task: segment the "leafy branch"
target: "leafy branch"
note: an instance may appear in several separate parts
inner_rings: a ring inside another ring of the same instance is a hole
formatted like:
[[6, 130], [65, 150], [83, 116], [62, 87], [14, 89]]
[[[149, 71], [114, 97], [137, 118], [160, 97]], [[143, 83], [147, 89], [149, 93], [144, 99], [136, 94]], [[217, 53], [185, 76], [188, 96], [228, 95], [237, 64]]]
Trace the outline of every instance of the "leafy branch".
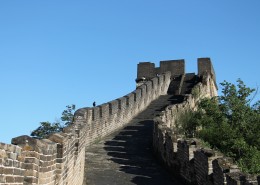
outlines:
[[77, 107], [73, 104], [71, 105], [67, 105], [65, 110], [62, 113], [60, 120], [57, 121], [52, 123], [48, 121], [44, 122], [40, 122], [40, 126], [36, 129], [31, 132], [31, 136], [35, 138], [41, 139], [45, 138], [51, 134], [53, 133], [60, 132], [62, 131], [64, 127], [70, 126], [73, 122], [74, 113], [76, 108]]

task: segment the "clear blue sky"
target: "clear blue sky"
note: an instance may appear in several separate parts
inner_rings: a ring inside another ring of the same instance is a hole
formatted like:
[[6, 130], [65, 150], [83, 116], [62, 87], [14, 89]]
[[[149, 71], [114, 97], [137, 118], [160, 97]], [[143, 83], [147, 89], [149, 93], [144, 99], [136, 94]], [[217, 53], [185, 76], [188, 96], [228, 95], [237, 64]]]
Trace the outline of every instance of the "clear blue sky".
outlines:
[[31, 0], [0, 0], [0, 6], [0, 109], [1, 122], [0, 133], [0, 142], [10, 143], [12, 138], [24, 134], [29, 135], [31, 131], [39, 126], [39, 122], [44, 121], [52, 122], [59, 118], [66, 105], [76, 104], [77, 108], [91, 106], [94, 99], [98, 105], [125, 95], [134, 90], [137, 64], [142, 61], [149, 61], [158, 64], [160, 60], [185, 59], [187, 72], [197, 72], [196, 60], [200, 57], [210, 57], [215, 67], [218, 84], [224, 80], [235, 82], [239, 77], [250, 87], [259, 86], [260, 70], [260, 0], [220, 0], [216, 1], [202, 0], [189, 0], [185, 1], [169, 0], [133, 0], [129, 1], [101, 0], [92, 1], [84, 0], [43, 0], [39, 1]]

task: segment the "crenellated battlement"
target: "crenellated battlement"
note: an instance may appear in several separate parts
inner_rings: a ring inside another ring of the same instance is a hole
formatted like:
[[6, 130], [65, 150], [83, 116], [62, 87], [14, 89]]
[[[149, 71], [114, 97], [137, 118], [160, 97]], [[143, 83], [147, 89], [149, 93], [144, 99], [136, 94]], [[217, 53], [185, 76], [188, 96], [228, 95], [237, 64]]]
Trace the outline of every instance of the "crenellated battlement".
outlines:
[[85, 168], [85, 152], [87, 147], [111, 133], [123, 127], [135, 116], [146, 108], [150, 103], [161, 95], [166, 94], [169, 86], [171, 75], [169, 71], [159, 76], [151, 79], [144, 84], [137, 88], [132, 92], [115, 100], [105, 103], [96, 107], [88, 107], [77, 110], [74, 115], [74, 121], [72, 125], [64, 129], [62, 133], [57, 133], [53, 134], [46, 139], [39, 140], [28, 136], [22, 136], [12, 139], [12, 145], [0, 144], [0, 185], [5, 184], [50, 184], [65, 185], [63, 184], [78, 185], [83, 184]]
[[[181, 59], [177, 60], [172, 60], [160, 61], [160, 66], [155, 68], [155, 64], [150, 62], [140, 62], [137, 67], [137, 77], [136, 81], [143, 80], [141, 79], [146, 79], [148, 80], [168, 71], [170, 71], [172, 77], [180, 76], [185, 74], [185, 61], [184, 59]], [[216, 78], [213, 66], [211, 61], [210, 58], [198, 58], [197, 61], [198, 71], [197, 75], [201, 76], [205, 73], [210, 73], [215, 81], [216, 83]]]
[[137, 77], [137, 81], [143, 78], [148, 79], [148, 80], [157, 76], [168, 71], [172, 72], [171, 73], [171, 76], [177, 76], [185, 74], [185, 61], [183, 60], [169, 60], [165, 61], [160, 61], [160, 67], [155, 67], [155, 64], [150, 62], [141, 62], [138, 64]]
[[[193, 93], [186, 95], [185, 101], [181, 103], [167, 106], [154, 120], [153, 145], [154, 152], [157, 157], [168, 169], [173, 176], [178, 176], [187, 184], [209, 185], [207, 184], [221, 185], [225, 184], [229, 185], [238, 184], [256, 184], [254, 185], [260, 184], [259, 177], [249, 175], [241, 172], [237, 165], [235, 165], [232, 159], [225, 157], [220, 153], [204, 146], [200, 140], [195, 138], [186, 138], [178, 133], [179, 124], [178, 123], [179, 118], [184, 115], [185, 112], [196, 109], [197, 102], [202, 98], [207, 97], [212, 97], [210, 90], [213, 81], [208, 80], [214, 75], [208, 73], [208, 75], [203, 72], [202, 81], [193, 88], [194, 92], [196, 91], [200, 93]], [[215, 71], [210, 71], [211, 73]]]
[[[121, 128], [125, 126], [138, 114], [143, 111], [149, 106], [151, 102], [168, 93], [181, 94], [186, 98], [183, 103], [169, 106], [160, 116], [155, 118], [154, 141], [154, 146], [156, 153], [171, 168], [178, 169], [182, 176], [192, 183], [197, 177], [191, 173], [196, 169], [200, 171], [201, 179], [205, 178], [212, 178], [207, 176], [212, 172], [212, 166], [217, 175], [213, 176], [216, 179], [224, 176], [221, 172], [226, 166], [228, 160], [220, 158], [215, 159], [215, 154], [209, 157], [207, 153], [199, 147], [198, 141], [180, 140], [177, 134], [170, 129], [175, 126], [174, 118], [179, 112], [187, 107], [194, 107], [197, 100], [203, 97], [216, 95], [216, 79], [213, 67], [209, 58], [200, 58], [198, 61], [198, 74], [185, 74], [185, 60], [172, 60], [160, 62], [160, 67], [156, 68], [154, 63], [146, 62], [138, 63], [137, 76], [137, 80], [145, 78], [143, 82], [139, 84], [133, 92], [96, 107], [87, 107], [79, 109], [75, 112], [73, 124], [65, 129], [60, 133], [56, 133], [51, 135], [46, 139], [39, 140], [28, 136], [21, 136], [13, 139], [11, 145], [0, 143], [0, 185], [14, 184], [19, 185], [26, 184], [67, 185], [80, 185], [85, 183], [85, 165], [86, 149], [92, 144]], [[188, 86], [190, 81], [196, 85], [196, 91], [189, 92]], [[229, 182], [238, 177], [235, 175], [225, 176]], [[232, 166], [230, 173], [235, 171]], [[213, 166], [208, 162], [212, 160]]]

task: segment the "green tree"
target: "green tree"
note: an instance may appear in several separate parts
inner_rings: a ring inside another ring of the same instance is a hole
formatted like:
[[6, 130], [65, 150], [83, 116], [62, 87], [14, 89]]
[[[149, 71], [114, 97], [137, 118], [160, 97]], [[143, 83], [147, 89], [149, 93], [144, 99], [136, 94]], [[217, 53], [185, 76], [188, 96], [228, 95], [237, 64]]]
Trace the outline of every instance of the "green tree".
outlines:
[[222, 87], [222, 96], [202, 100], [199, 105], [198, 111], [194, 112], [190, 117], [190, 121], [187, 123], [183, 123], [184, 127], [189, 128], [189, 132], [209, 143], [212, 147], [217, 149], [229, 156], [234, 158], [245, 172], [260, 174], [260, 113], [260, 103], [259, 101], [252, 105], [251, 104], [254, 96], [251, 95], [257, 91], [248, 87], [247, 87], [241, 79], [238, 79], [236, 85], [225, 81], [221, 83]]
[[31, 132], [31, 136], [36, 138], [41, 139], [46, 138], [46, 136], [50, 135], [52, 133], [63, 131], [62, 130], [63, 127], [62, 127], [59, 122], [51, 123], [47, 121], [48, 122], [40, 122], [40, 126], [38, 128]]
[[67, 105], [65, 110], [62, 113], [60, 120], [57, 121], [53, 123], [47, 122], [49, 121], [44, 122], [40, 122], [40, 126], [36, 129], [31, 132], [31, 136], [35, 138], [41, 139], [45, 138], [51, 134], [53, 133], [60, 132], [62, 131], [64, 127], [70, 126], [73, 122], [73, 118], [76, 107], [73, 103], [72, 105]]
[[65, 126], [68, 126], [72, 124], [73, 120], [73, 118], [76, 107], [73, 103], [72, 105], [67, 105], [66, 107], [67, 109], [62, 112], [61, 120], [63, 121]]

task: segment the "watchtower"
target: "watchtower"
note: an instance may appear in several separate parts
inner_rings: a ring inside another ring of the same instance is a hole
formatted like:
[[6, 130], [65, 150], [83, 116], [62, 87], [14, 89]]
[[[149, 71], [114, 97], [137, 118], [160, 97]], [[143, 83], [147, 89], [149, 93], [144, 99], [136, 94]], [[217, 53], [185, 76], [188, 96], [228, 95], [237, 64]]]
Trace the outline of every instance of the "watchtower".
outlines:
[[168, 71], [172, 72], [171, 73], [171, 85], [170, 85], [168, 93], [173, 94], [182, 94], [189, 93], [193, 85], [200, 81], [200, 77], [202, 77], [206, 73], [210, 75], [214, 82], [213, 83], [215, 84], [215, 88], [217, 89], [215, 72], [211, 61], [210, 58], [199, 58], [197, 59], [198, 71], [197, 75], [194, 73], [186, 73], [185, 70], [185, 63], [184, 59], [174, 60], [170, 60], [160, 61], [160, 66], [155, 68], [155, 64], [150, 62], [140, 62], [137, 67], [137, 77], [136, 82], [138, 87], [147, 81]]

